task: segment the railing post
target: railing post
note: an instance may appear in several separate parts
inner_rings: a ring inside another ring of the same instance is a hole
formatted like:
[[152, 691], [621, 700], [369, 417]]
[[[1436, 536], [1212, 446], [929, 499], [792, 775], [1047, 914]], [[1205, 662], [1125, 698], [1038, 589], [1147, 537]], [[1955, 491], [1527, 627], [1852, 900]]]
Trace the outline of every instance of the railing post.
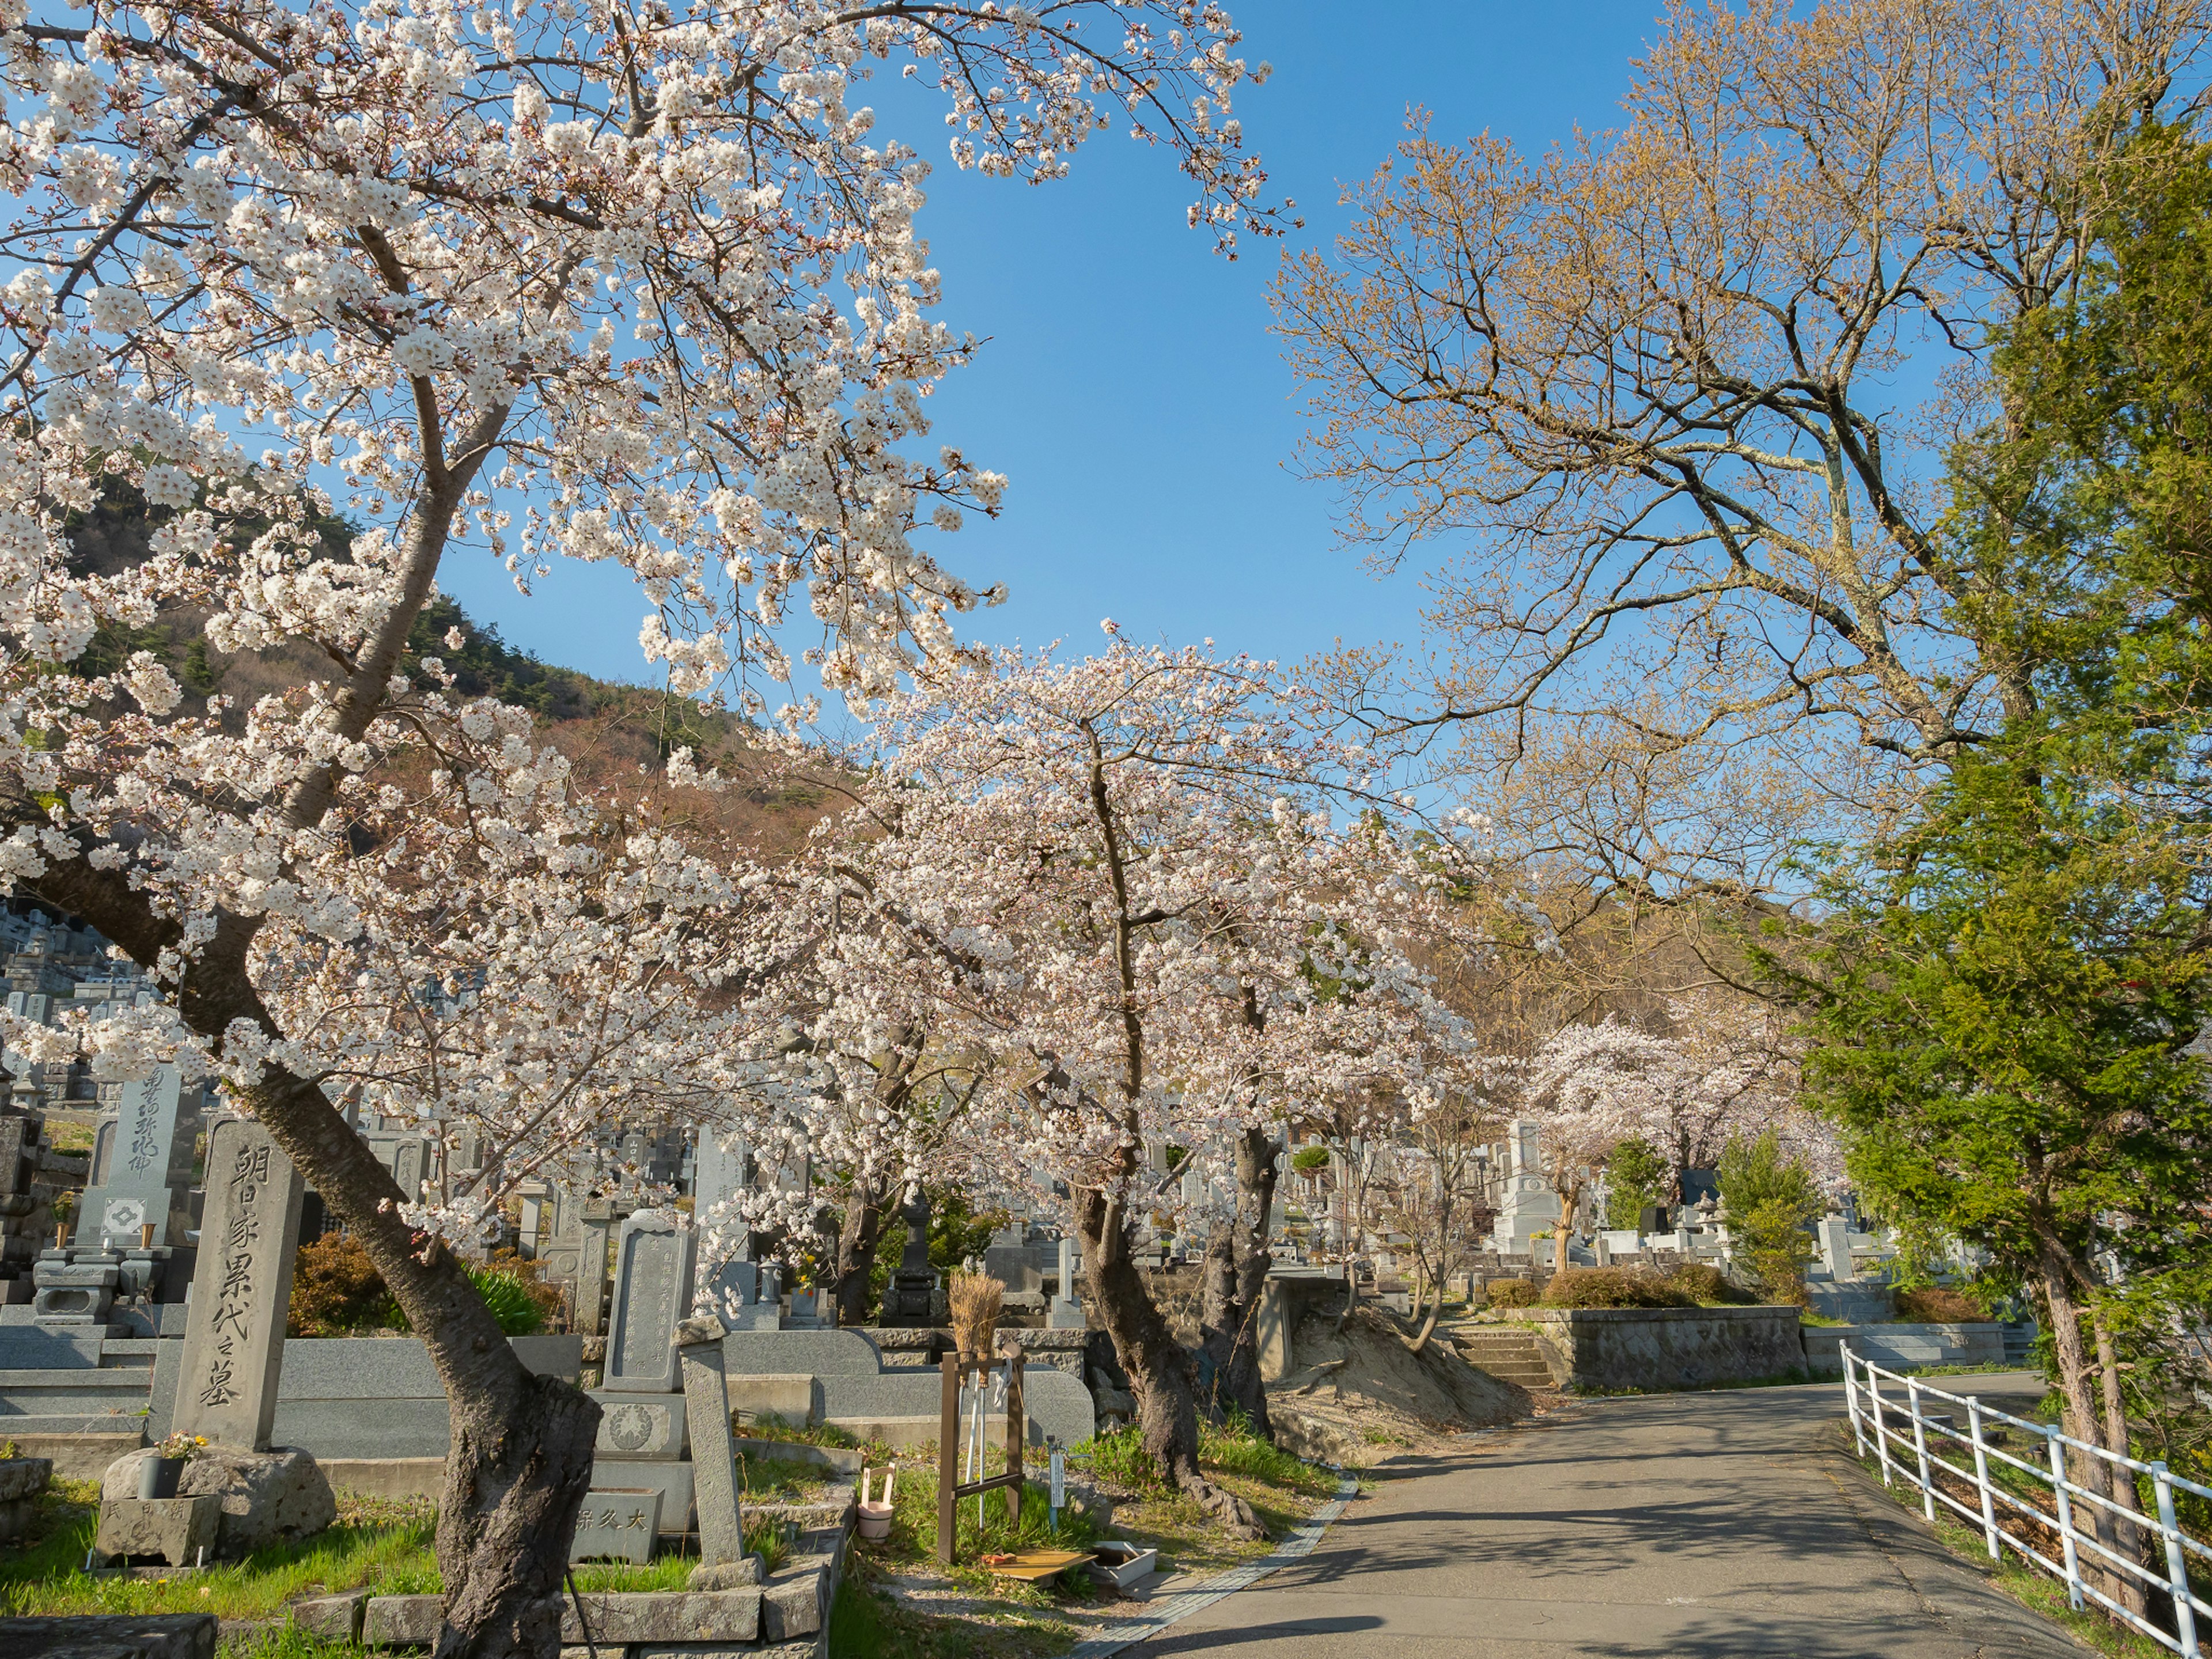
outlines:
[[2084, 1604], [2075, 1531], [2072, 1525], [2070, 1500], [2068, 1494], [2063, 1450], [2064, 1437], [2062, 1431], [2055, 1429], [2049, 1431], [2048, 1444], [2069, 1603], [2074, 1611], [2082, 1611]]
[[1861, 1419], [1855, 1376], [1852, 1367], [1853, 1357], [1847, 1340], [1839, 1340], [1839, 1350], [1842, 1360], [1848, 1413], [1854, 1434], [1856, 1455], [1863, 1460], [1866, 1450], [1864, 1430]]
[[2002, 1561], [2001, 1542], [1994, 1513], [1993, 1493], [1989, 1474], [1987, 1454], [1978, 1398], [1970, 1395], [1967, 1400], [1971, 1440], [1978, 1488], [1988, 1552], [1992, 1561]]
[[1884, 1423], [1878, 1378], [1870, 1360], [1867, 1366], [1867, 1382], [1876, 1451], [1885, 1486], [1893, 1486], [1892, 1468], [1888, 1450], [1888, 1434]]
[[1919, 1383], [1917, 1378], [1907, 1378], [1908, 1398], [1917, 1467], [1918, 1483], [1923, 1493], [1923, 1507], [1926, 1517], [1930, 1523], [1934, 1522], [1936, 1508], [1919, 1392]]
[[2179, 1645], [2183, 1659], [2197, 1659], [2200, 1652], [2184, 1548], [2176, 1518], [2172, 1478], [2163, 1460], [2151, 1462], [2158, 1516], [2166, 1559]]

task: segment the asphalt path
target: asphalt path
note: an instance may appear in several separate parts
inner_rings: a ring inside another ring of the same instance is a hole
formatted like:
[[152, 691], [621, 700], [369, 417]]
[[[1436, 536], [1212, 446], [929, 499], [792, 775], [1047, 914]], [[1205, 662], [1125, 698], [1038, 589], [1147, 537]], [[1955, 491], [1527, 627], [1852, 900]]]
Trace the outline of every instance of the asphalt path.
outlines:
[[[1547, 1659], [1601, 1655], [1639, 1659], [1737, 1659], [1767, 1654], [1803, 1659], [2077, 1659], [2090, 1650], [2007, 1596], [1934, 1539], [1917, 1512], [1901, 1509], [1838, 1447], [1838, 1384], [1581, 1401], [1445, 1458], [1393, 1460], [1311, 1553], [1127, 1651], [1132, 1659], [1201, 1654], [1249, 1659]], [[2026, 1377], [1982, 1376], [1955, 1383], [1992, 1400], [2030, 1387]]]

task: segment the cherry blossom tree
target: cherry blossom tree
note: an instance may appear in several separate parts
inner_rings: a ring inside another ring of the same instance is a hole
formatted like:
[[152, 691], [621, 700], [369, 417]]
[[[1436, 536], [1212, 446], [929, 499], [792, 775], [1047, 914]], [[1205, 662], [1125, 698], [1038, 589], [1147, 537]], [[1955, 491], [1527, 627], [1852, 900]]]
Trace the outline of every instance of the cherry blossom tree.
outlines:
[[1593, 1181], [1614, 1148], [1630, 1139], [1641, 1139], [1667, 1151], [1677, 1170], [1711, 1167], [1730, 1142], [1773, 1132], [1786, 1152], [1806, 1164], [1826, 1191], [1837, 1192], [1843, 1182], [1839, 1144], [1832, 1129], [1799, 1103], [1797, 1061], [1783, 1021], [1764, 1005], [1737, 998], [1698, 994], [1669, 1000], [1668, 1030], [1656, 1032], [1616, 1017], [1562, 1027], [1526, 1062], [1519, 1080], [1517, 1110], [1540, 1125], [1540, 1146], [1561, 1207], [1560, 1237], [1575, 1231]]
[[[1261, 1186], [1272, 1181], [1274, 1130], [1295, 1102], [1388, 1077], [1402, 1094], [1422, 1097], [1429, 1057], [1458, 1042], [1461, 1028], [1392, 939], [1433, 901], [1422, 870], [1370, 820], [1337, 831], [1317, 801], [1322, 787], [1363, 788], [1368, 757], [1310, 737], [1303, 693], [1263, 665], [1116, 642], [1101, 655], [1076, 663], [1004, 653], [991, 673], [955, 674], [883, 702], [865, 833], [839, 828], [832, 856], [854, 899], [916, 944], [861, 1001], [894, 1030], [927, 984], [933, 1038], [993, 1079], [967, 1109], [960, 1133], [977, 1191], [1039, 1202], [1042, 1176], [1064, 1185], [1090, 1295], [1135, 1389], [1145, 1445], [1170, 1480], [1242, 1533], [1261, 1529], [1250, 1508], [1200, 1474], [1192, 1367], [1135, 1266], [1140, 1223], [1183, 1210], [1180, 1180], [1162, 1175], [1147, 1149], [1170, 1144]], [[1245, 1218], [1234, 1296], [1247, 1297], [1251, 1258], [1265, 1259], [1265, 1231]]]
[[[677, 1028], [745, 993], [774, 957], [744, 937], [761, 887], [584, 798], [506, 711], [449, 705], [435, 665], [403, 660], [449, 552], [501, 559], [526, 589], [564, 556], [629, 568], [650, 606], [639, 637], [672, 692], [760, 711], [801, 609], [824, 684], [864, 695], [954, 649], [951, 617], [984, 599], [939, 563], [927, 538], [998, 504], [1005, 481], [947, 447], [925, 456], [923, 398], [971, 345], [925, 315], [939, 287], [915, 230], [928, 167], [857, 99], [872, 74], [899, 73], [944, 98], [956, 164], [1035, 181], [1057, 177], [1085, 137], [1117, 122], [1173, 150], [1219, 241], [1268, 226], [1229, 100], [1247, 73], [1225, 14], [1158, 1], [1066, 0], [1031, 8], [770, 0], [732, 10], [590, 0], [446, 5], [433, 0], [189, 0], [179, 6], [0, 10], [9, 108], [0, 175], [15, 205], [0, 241], [0, 808], [6, 876], [98, 927], [171, 988], [182, 1026], [374, 1260], [445, 1379], [454, 1425], [438, 1543], [446, 1596], [441, 1655], [552, 1652], [560, 1570], [590, 1465], [596, 1407], [519, 1364], [447, 1247], [418, 1236], [470, 1218], [398, 1189], [331, 1103], [337, 1086], [426, 1115], [476, 1088], [481, 1115], [515, 1132], [497, 1167], [521, 1169], [546, 1135], [664, 1089], [712, 1086], [715, 1073]], [[224, 653], [306, 645], [327, 676], [249, 708], [191, 705], [152, 652], [88, 649], [182, 612]], [[69, 519], [120, 494], [157, 520], [147, 556], [118, 570], [72, 559]], [[511, 1016], [483, 995], [452, 1015], [410, 1012], [398, 976], [420, 968], [459, 1006], [474, 979], [524, 994]], [[646, 1031], [635, 1070], [586, 1063], [572, 1027], [603, 1018], [608, 1038]], [[588, 984], [628, 930], [640, 948], [607, 985]], [[94, 1030], [95, 1048], [144, 1051], [145, 1033]], [[447, 912], [412, 860], [462, 884]]]

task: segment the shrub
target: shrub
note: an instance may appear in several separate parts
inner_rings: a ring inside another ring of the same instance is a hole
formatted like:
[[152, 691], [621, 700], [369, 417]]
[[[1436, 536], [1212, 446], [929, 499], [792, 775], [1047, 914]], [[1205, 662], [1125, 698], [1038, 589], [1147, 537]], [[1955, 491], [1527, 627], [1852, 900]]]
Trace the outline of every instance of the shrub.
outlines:
[[1983, 1305], [1967, 1293], [1951, 1287], [1933, 1286], [1898, 1291], [1895, 1298], [1898, 1319], [1910, 1322], [1949, 1323], [1983, 1322], [1990, 1316]]
[[509, 1337], [538, 1333], [544, 1324], [544, 1310], [532, 1285], [515, 1273], [495, 1270], [472, 1269], [469, 1274], [502, 1333]]
[[1757, 1296], [1730, 1281], [1720, 1268], [1708, 1263], [1685, 1262], [1674, 1268], [1668, 1277], [1673, 1286], [1696, 1304], [1745, 1304], [1754, 1303]]
[[[297, 1251], [291, 1297], [288, 1334], [301, 1337], [341, 1336], [373, 1329], [408, 1330], [410, 1327], [365, 1249], [349, 1236], [329, 1232]], [[550, 1290], [510, 1267], [471, 1269], [470, 1275], [504, 1335], [534, 1334], [546, 1323], [546, 1299]]]
[[365, 1329], [395, 1328], [398, 1315], [388, 1290], [364, 1249], [351, 1237], [331, 1231], [299, 1248], [290, 1297], [289, 1334], [299, 1337], [338, 1336]]
[[1503, 1308], [1517, 1308], [1534, 1305], [1539, 1297], [1535, 1285], [1516, 1278], [1488, 1281], [1486, 1285], [1486, 1292], [1491, 1306]]
[[1541, 1298], [1546, 1305], [1566, 1308], [1596, 1309], [1662, 1308], [1692, 1305], [1693, 1299], [1676, 1285], [1656, 1273], [1634, 1269], [1613, 1267], [1578, 1268], [1571, 1267], [1556, 1273]]

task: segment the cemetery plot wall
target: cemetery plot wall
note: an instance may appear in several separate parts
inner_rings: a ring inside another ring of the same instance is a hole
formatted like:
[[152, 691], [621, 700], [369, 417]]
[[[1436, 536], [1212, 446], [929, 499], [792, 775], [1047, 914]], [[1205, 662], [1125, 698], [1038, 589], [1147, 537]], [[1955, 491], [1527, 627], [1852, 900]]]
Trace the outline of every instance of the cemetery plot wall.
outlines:
[[1996, 1364], [2005, 1360], [2004, 1327], [1999, 1323], [1888, 1323], [1808, 1328], [1802, 1332], [1808, 1367], [1816, 1378], [1841, 1376], [1840, 1343], [1849, 1342], [1854, 1353], [1888, 1368], [1909, 1370], [1935, 1366]]
[[1755, 1381], [1803, 1373], [1808, 1361], [1799, 1333], [1799, 1310], [1793, 1305], [1682, 1309], [1516, 1310], [1516, 1321], [1532, 1327], [1561, 1388], [1668, 1389], [1707, 1387], [1718, 1382]]

